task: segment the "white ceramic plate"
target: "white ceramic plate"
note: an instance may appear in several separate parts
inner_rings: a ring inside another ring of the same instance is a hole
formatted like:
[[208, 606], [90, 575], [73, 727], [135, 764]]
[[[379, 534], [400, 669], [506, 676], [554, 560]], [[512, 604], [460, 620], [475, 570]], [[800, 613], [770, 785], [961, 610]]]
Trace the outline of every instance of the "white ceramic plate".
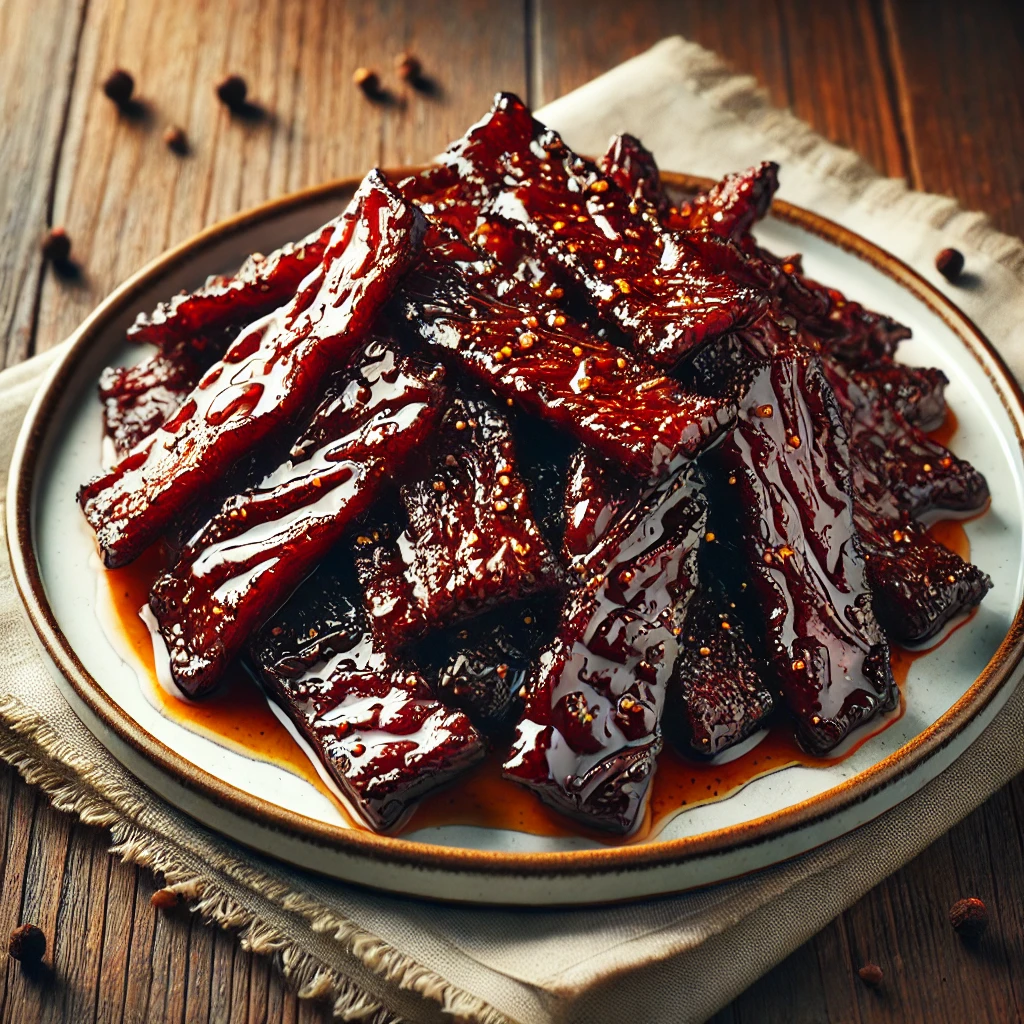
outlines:
[[[991, 575], [995, 586], [973, 619], [912, 665], [904, 689], [906, 713], [839, 763], [826, 767], [791, 767], [752, 781], [730, 797], [682, 811], [648, 841], [613, 845], [577, 836], [546, 836], [466, 825], [425, 828], [396, 840], [352, 828], [324, 792], [279, 766], [250, 758], [161, 714], [145, 694], [132, 659], [101, 624], [94, 543], [75, 502], [76, 488], [100, 469], [101, 431], [95, 384], [102, 366], [140, 358], [122, 339], [134, 316], [180, 288], [196, 286], [209, 274], [234, 269], [247, 254], [302, 236], [341, 210], [356, 183], [339, 182], [271, 203], [212, 228], [157, 260], [112, 294], [76, 332], [73, 345], [46, 383], [26, 420], [12, 469], [8, 532], [15, 577], [55, 678], [77, 712], [102, 742], [149, 786], [195, 817], [256, 849], [337, 877], [404, 893], [448, 900], [545, 905], [620, 900], [677, 891], [731, 877], [791, 857], [852, 829], [914, 793], [967, 748], [1006, 700], [1017, 679], [1022, 647], [1024, 476], [1022, 399], [1008, 372], [971, 323], [924, 280], [892, 257], [834, 224], [780, 202], [756, 233], [774, 252], [804, 252], [806, 272], [912, 327], [914, 338], [900, 349], [904, 361], [942, 367], [951, 380], [947, 397], [960, 422], [952, 447], [986, 474], [993, 493], [989, 514], [966, 524], [972, 559]], [[692, 192], [699, 180], [665, 175], [672, 186]]]

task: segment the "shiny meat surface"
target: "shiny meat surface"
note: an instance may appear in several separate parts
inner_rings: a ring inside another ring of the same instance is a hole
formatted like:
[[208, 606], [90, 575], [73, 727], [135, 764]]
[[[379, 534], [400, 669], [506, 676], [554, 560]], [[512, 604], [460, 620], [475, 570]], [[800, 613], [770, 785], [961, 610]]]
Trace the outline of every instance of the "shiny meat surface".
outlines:
[[290, 426], [320, 398], [327, 374], [349, 359], [418, 250], [423, 228], [421, 216], [389, 188], [378, 172], [370, 172], [331, 237], [322, 262], [291, 301], [243, 330], [224, 355], [204, 376], [175, 415], [113, 468], [81, 489], [79, 499], [88, 521], [95, 531], [106, 566], [115, 567], [128, 563], [146, 548], [179, 513], [248, 450]]
[[440, 371], [416, 366], [387, 343], [375, 339], [366, 345], [353, 370], [336, 383], [315, 413], [291, 457], [254, 487], [230, 498], [186, 545], [173, 569], [156, 580], [149, 599], [169, 653], [171, 674], [178, 686], [190, 696], [199, 696], [215, 686], [229, 662], [263, 621], [315, 567], [354, 519], [368, 510], [386, 479], [398, 472], [435, 427], [443, 407], [444, 387], [435, 380]]
[[347, 803], [373, 830], [384, 831], [398, 825], [414, 802], [474, 764], [484, 753], [483, 744], [467, 716], [436, 701], [421, 675], [396, 662], [375, 645], [353, 580], [325, 565], [252, 640], [251, 657], [266, 691], [309, 746]]
[[401, 488], [402, 506], [408, 521], [407, 529], [361, 533], [355, 543], [357, 571], [365, 592], [373, 630], [387, 644], [402, 645], [435, 629], [443, 629], [498, 605], [558, 587], [561, 575], [558, 563], [538, 527], [525, 486], [518, 471], [512, 436], [507, 422], [488, 401], [463, 395], [456, 398], [445, 413], [436, 438], [430, 475]]
[[553, 641], [542, 651], [527, 689], [526, 704], [505, 768], [506, 777], [534, 789], [546, 803], [594, 827], [618, 833], [630, 833], [643, 815], [657, 756], [662, 746], [660, 721], [678, 650], [679, 627], [675, 618], [696, 584], [696, 546], [703, 531], [707, 507], [697, 470], [692, 467], [631, 510], [579, 565], [580, 581], [567, 600]]

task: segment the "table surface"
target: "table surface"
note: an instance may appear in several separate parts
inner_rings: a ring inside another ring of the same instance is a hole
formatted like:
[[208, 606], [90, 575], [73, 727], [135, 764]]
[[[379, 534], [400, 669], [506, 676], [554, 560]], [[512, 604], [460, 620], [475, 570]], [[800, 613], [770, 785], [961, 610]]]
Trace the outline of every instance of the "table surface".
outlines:
[[[495, 89], [514, 89], [538, 107], [675, 31], [721, 53], [830, 139], [856, 149], [884, 173], [905, 176], [917, 188], [955, 195], [967, 208], [985, 210], [1003, 230], [1024, 235], [1024, 6], [1017, 0], [972, 3], [883, 0], [658, 3], [651, 0], [522, 3], [229, 0], [210, 4], [191, 0], [0, 0], [0, 356], [2, 366], [58, 344], [115, 285], [160, 251], [236, 210], [325, 179], [427, 160], [486, 110]], [[36, 921], [50, 936], [55, 977], [46, 985], [32, 983], [9, 961], [0, 976], [0, 1021], [326, 1022], [327, 1008], [298, 1001], [268, 960], [242, 952], [232, 937], [181, 912], [159, 913], [150, 906], [154, 877], [107, 855], [108, 835], [55, 811], [9, 767], [0, 769], [0, 936], [23, 920]], [[720, 1013], [715, 1022], [962, 1022], [1024, 1020], [1024, 783], [1018, 778], [897, 874], [872, 891]], [[945, 921], [948, 905], [964, 895], [980, 895], [993, 911], [990, 934], [977, 951], [963, 947]], [[231, 120], [213, 99], [212, 85], [229, 70], [243, 74], [268, 116], [258, 121]], [[77, 282], [60, 281], [41, 264], [38, 238], [50, 224], [65, 224], [83, 273]], [[119, 118], [98, 87], [115, 65], [133, 71], [144, 106], [136, 119]], [[417, 55], [438, 87], [431, 97], [412, 92], [394, 80], [393, 57], [405, 49]], [[392, 103], [372, 104], [351, 84], [354, 69], [378, 67], [392, 91]], [[185, 126], [193, 148], [185, 159], [170, 154], [161, 138], [169, 123]], [[869, 960], [886, 972], [881, 990], [869, 990], [854, 973]]]

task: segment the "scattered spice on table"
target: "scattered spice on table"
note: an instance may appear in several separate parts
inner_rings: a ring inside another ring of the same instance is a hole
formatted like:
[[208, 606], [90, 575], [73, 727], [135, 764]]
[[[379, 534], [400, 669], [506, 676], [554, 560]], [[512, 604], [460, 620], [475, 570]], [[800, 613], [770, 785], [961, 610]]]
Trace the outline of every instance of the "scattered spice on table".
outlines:
[[955, 248], [945, 248], [937, 255], [935, 263], [938, 270], [950, 283], [956, 283], [962, 273], [965, 261], [962, 253]]
[[379, 76], [375, 70], [365, 67], [361, 67], [356, 69], [353, 75], [353, 82], [368, 98], [378, 98], [381, 94], [381, 88]]
[[13, 930], [10, 936], [9, 945], [9, 953], [11, 957], [27, 965], [38, 964], [45, 954], [47, 945], [45, 933], [34, 924], [26, 923]]
[[188, 143], [186, 133], [182, 127], [171, 125], [165, 130], [163, 138], [166, 145], [171, 151], [179, 155], [185, 155], [188, 150]]
[[179, 894], [175, 890], [165, 887], [155, 891], [151, 897], [151, 905], [158, 910], [169, 910], [178, 906], [181, 902]]
[[120, 108], [126, 107], [131, 100], [134, 89], [134, 77], [124, 69], [118, 68], [111, 72], [103, 82], [102, 88], [105, 95]]
[[396, 70], [400, 78], [404, 81], [414, 84], [422, 78], [422, 65], [419, 59], [407, 52], [403, 52], [395, 58], [395, 64]]
[[988, 911], [983, 901], [978, 898], [972, 897], [962, 899], [953, 904], [949, 912], [950, 923], [954, 929], [961, 937], [969, 940], [978, 939], [986, 930], [988, 923]]
[[41, 244], [41, 252], [45, 260], [57, 265], [66, 264], [69, 260], [71, 248], [71, 241], [65, 229], [60, 226], [55, 226], [44, 235]]
[[858, 969], [858, 975], [865, 984], [871, 987], [876, 988], [881, 985], [884, 975], [882, 970], [877, 964], [869, 963]]
[[236, 112], [243, 109], [245, 105], [248, 91], [247, 83], [244, 78], [237, 74], [230, 74], [220, 81], [216, 87], [216, 93], [220, 101], [232, 111]]

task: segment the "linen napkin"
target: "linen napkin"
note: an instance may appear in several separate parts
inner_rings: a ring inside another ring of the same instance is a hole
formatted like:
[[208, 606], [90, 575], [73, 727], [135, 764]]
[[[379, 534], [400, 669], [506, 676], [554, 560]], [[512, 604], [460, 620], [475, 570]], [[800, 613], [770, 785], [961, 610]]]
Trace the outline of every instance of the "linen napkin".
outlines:
[[[380, 1023], [461, 1019], [495, 1024], [565, 1022], [696, 1022], [704, 1020], [894, 870], [908, 861], [1024, 768], [1024, 687], [1019, 689], [973, 746], [918, 794], [855, 832], [786, 864], [692, 894], [610, 908], [552, 912], [439, 906], [355, 889], [263, 858], [208, 830], [162, 802], [124, 770], [87, 731], [62, 698], [43, 665], [14, 591], [5, 544], [0, 544], [0, 755], [48, 793], [56, 806], [111, 829], [114, 854], [158, 870], [212, 922], [236, 931], [242, 946], [273, 955], [303, 996], [329, 999], [340, 1018]], [[976, 320], [1017, 371], [1024, 370], [1024, 244], [992, 230], [982, 215], [963, 212], [951, 199], [909, 191], [901, 181], [880, 178], [853, 154], [827, 143], [789, 113], [771, 107], [750, 78], [734, 75], [712, 54], [680, 38], [671, 38], [538, 112], [582, 152], [600, 152], [612, 132], [631, 131], [652, 147], [662, 167], [715, 176], [771, 157], [784, 166], [782, 195], [845, 224], [893, 251], [946, 291]], [[0, 374], [0, 495], [6, 495], [7, 468], [20, 420], [58, 350]], [[934, 253], [949, 244], [961, 249], [977, 279], [969, 290], [953, 289], [933, 269]]]

